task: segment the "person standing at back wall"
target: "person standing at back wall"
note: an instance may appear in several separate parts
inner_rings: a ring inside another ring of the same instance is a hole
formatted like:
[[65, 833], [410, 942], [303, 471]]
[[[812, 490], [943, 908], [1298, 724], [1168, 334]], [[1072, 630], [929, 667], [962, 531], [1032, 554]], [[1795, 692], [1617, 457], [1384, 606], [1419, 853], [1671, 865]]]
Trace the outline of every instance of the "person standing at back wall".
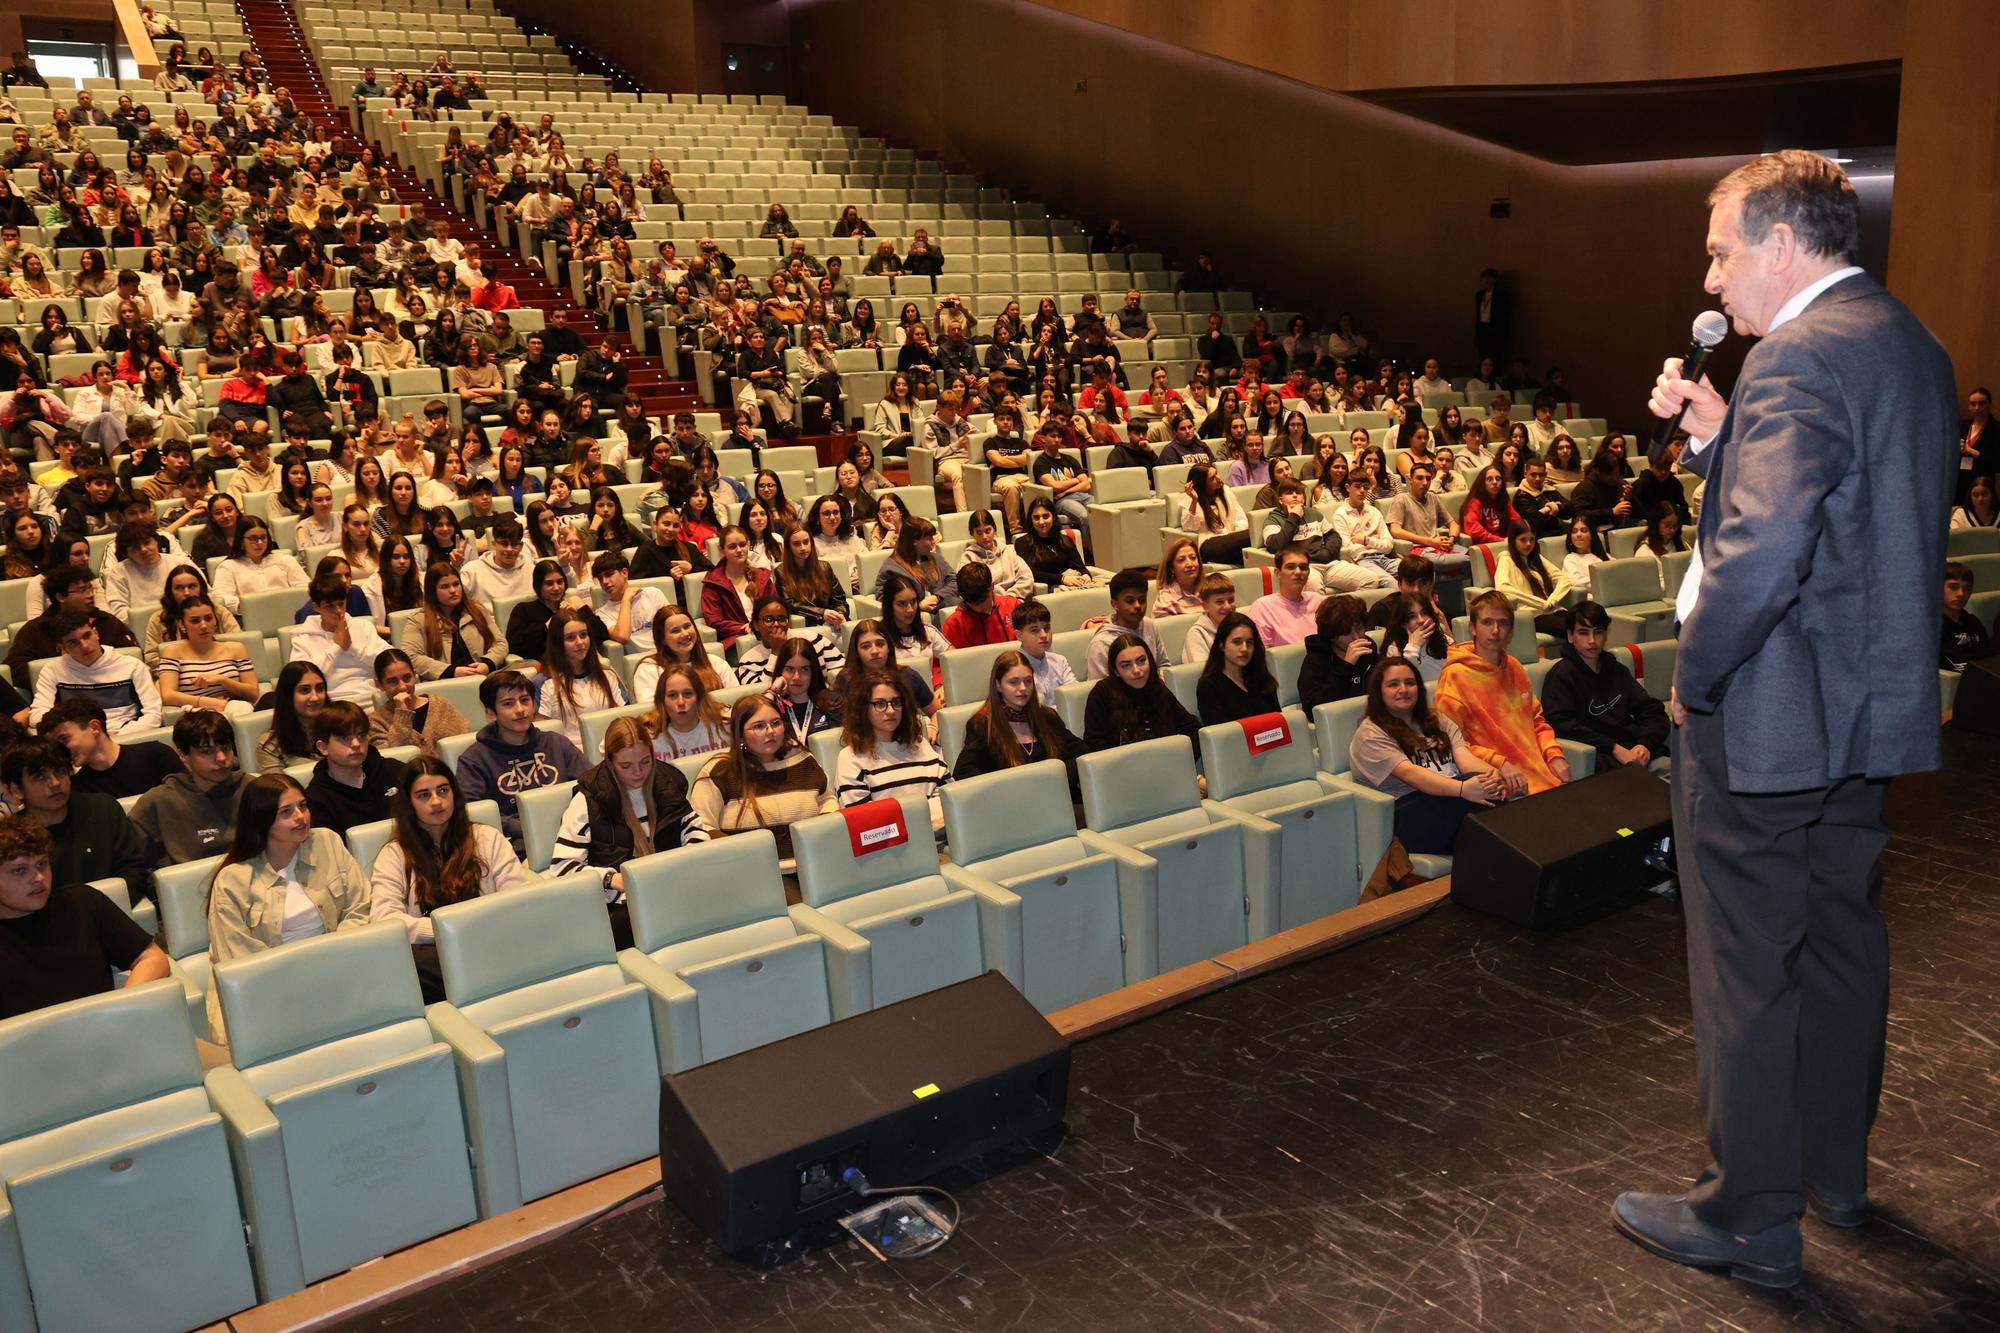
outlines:
[[1662, 419], [1685, 408], [1683, 464], [1707, 480], [1695, 554], [1676, 603], [1679, 638], [1670, 711], [1679, 730], [1672, 784], [1702, 1110], [1712, 1161], [1685, 1195], [1625, 1193], [1614, 1204], [1616, 1228], [1655, 1255], [1769, 1286], [1792, 1286], [1802, 1276], [1801, 1216], [1809, 1204], [1823, 1223], [1854, 1228], [1868, 1215], [1867, 1143], [1882, 1085], [1888, 991], [1887, 932], [1878, 908], [1886, 784], [1892, 776], [1938, 767], [1941, 751], [1935, 660], [1927, 651], [1940, 618], [1947, 513], [1957, 472], [1958, 434], [1950, 359], [1910, 310], [1852, 262], [1859, 249], [1857, 195], [1843, 171], [1823, 156], [1793, 149], [1758, 158], [1726, 176], [1709, 196], [1707, 292], [1717, 295], [1736, 332], [1758, 338], [1727, 401], [1706, 381], [1683, 380], [1679, 359], [1667, 361], [1648, 405]]

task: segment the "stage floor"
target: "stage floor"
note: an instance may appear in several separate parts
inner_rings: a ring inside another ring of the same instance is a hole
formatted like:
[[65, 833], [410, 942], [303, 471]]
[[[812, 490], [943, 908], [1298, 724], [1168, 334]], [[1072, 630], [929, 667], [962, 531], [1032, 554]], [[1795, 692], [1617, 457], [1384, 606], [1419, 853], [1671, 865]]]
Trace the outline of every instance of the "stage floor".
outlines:
[[1890, 800], [1897, 836], [1885, 859], [1894, 971], [1887, 1086], [1872, 1149], [1877, 1219], [1853, 1234], [1807, 1222], [1807, 1281], [1792, 1292], [1769, 1292], [1653, 1260], [1611, 1231], [1610, 1202], [1620, 1188], [1676, 1189], [1702, 1164], [1678, 901], [1652, 898], [1566, 933], [1533, 935], [1446, 905], [1388, 937], [1254, 981], [1078, 1047], [1066, 1138], [1049, 1157], [1016, 1157], [986, 1178], [947, 1177], [965, 1209], [961, 1233], [938, 1255], [891, 1267], [844, 1243], [767, 1272], [726, 1259], [669, 1206], [645, 1206], [348, 1324], [371, 1329], [715, 1329], [1368, 1330], [2000, 1329], [2000, 780], [2000, 743], [1948, 734], [1946, 772], [1899, 783]]

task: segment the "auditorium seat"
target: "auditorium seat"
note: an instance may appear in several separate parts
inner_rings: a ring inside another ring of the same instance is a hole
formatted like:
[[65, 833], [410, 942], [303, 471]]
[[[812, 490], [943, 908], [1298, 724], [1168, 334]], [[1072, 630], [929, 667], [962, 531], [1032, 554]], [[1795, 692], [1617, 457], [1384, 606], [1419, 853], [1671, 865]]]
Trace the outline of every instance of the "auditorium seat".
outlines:
[[418, 695], [442, 698], [453, 706], [475, 731], [485, 724], [485, 711], [480, 695], [480, 687], [485, 677], [454, 677], [436, 680], [419, 682], [414, 689]]
[[154, 877], [160, 915], [159, 941], [173, 963], [174, 975], [184, 986], [192, 1028], [198, 1037], [209, 1036], [206, 1002], [207, 990], [212, 983], [206, 910], [209, 885], [223, 858], [219, 855], [190, 862], [183, 862], [157, 869]]
[[940, 791], [954, 864], [992, 899], [1003, 904], [1019, 923], [1009, 937], [1020, 940], [1021, 958], [1013, 971], [1002, 968], [1036, 1007], [1047, 1013], [1153, 976], [1157, 970], [1155, 888], [1147, 882], [1145, 859], [1075, 823], [1065, 766], [1052, 760], [947, 783]]
[[251, 1230], [260, 1297], [267, 1301], [300, 1290], [307, 1284], [473, 1221], [477, 1214], [464, 1120], [449, 1047], [435, 1040], [427, 1023], [412, 954], [400, 923], [381, 922], [259, 952], [221, 964], [213, 974], [232, 1045], [233, 1066], [209, 1070], [207, 1087], [225, 1122]]
[[[654, 710], [652, 701], [605, 709], [594, 710], [580, 714], [578, 719], [582, 738], [581, 748], [587, 763], [596, 764], [603, 759], [603, 743], [605, 734], [612, 722], [621, 717], [650, 717]], [[626, 674], [629, 688], [629, 670]]]
[[0, 1214], [0, 1327], [24, 1333], [117, 1328], [171, 1333], [220, 1320], [256, 1302], [228, 1143], [206, 1091], [180, 987], [166, 980], [62, 1004], [0, 1022]]
[[[1320, 704], [1312, 715], [1320, 770], [1334, 780], [1334, 784], [1354, 793], [1359, 861], [1365, 881], [1394, 838], [1394, 801], [1391, 797], [1354, 777], [1349, 764], [1349, 743], [1365, 716], [1366, 699], [1359, 697]], [[1450, 857], [1415, 855], [1410, 858], [1418, 874], [1430, 879], [1449, 872]]]
[[[955, 767], [964, 739], [967, 722], [986, 703], [983, 687], [977, 695], [968, 697], [967, 702], [942, 708], [937, 715], [938, 744], [941, 756], [948, 767]], [[947, 692], [946, 699], [953, 697]]]
[[1268, 842], [1247, 845], [1242, 822], [1226, 806], [1205, 804], [1199, 795], [1192, 748], [1184, 737], [1175, 736], [1128, 744], [1083, 756], [1078, 762], [1087, 828], [1141, 857], [1148, 897], [1155, 902], [1159, 969], [1165, 972], [1244, 944], [1251, 938], [1250, 920], [1275, 920], [1273, 869], [1264, 860]]
[[517, 799], [524, 849], [523, 864], [529, 873], [538, 875], [547, 871], [552, 863], [555, 843], [562, 819], [575, 794], [575, 781], [571, 780], [522, 793]]
[[623, 970], [650, 993], [660, 1068], [670, 1074], [790, 1036], [867, 1009], [864, 998], [849, 989], [833, 990], [822, 941], [789, 916], [773, 837], [762, 829], [630, 860], [624, 867], [630, 919], [636, 947], [618, 955]]
[[432, 916], [446, 999], [426, 1010], [433, 1033], [452, 1050], [472, 1141], [481, 1215], [490, 1217], [657, 1152], [658, 1063], [646, 991], [620, 970], [600, 885], [593, 876], [441, 906]]
[[[1163, 547], [1159, 532], [1168, 523], [1170, 503], [1146, 488], [1143, 469], [1112, 469], [1096, 475], [1096, 490], [1103, 491], [1087, 507], [1088, 523], [1094, 557], [1100, 564], [1113, 569], [1158, 565]], [[1137, 478], [1137, 494], [1116, 494], [1134, 489], [1131, 483], [1121, 483], [1127, 475]]]
[[1011, 641], [1005, 643], [950, 649], [940, 657], [944, 698], [953, 703], [984, 701], [991, 676], [992, 663], [1001, 653], [1016, 649], [1017, 645]]
[[1663, 596], [1659, 578], [1660, 566], [1648, 556], [1605, 561], [1592, 566], [1590, 596], [1609, 611], [1613, 619], [1609, 641], [1614, 645], [1669, 637], [1673, 632], [1674, 604]]
[[[129, 916], [150, 936], [157, 936], [159, 932], [158, 910], [154, 903], [142, 898], [135, 906], [124, 878], [113, 877], [89, 881], [89, 886], [101, 892]], [[130, 814], [130, 807], [125, 805], [125, 798], [121, 798], [121, 804]]]
[[1319, 770], [1313, 754], [1313, 733], [1304, 713], [1295, 706], [1283, 709], [1284, 739], [1275, 745], [1260, 727], [1258, 740], [1269, 747], [1253, 755], [1249, 724], [1227, 723], [1203, 728], [1200, 734], [1202, 768], [1207, 781], [1209, 802], [1233, 811], [1244, 824], [1247, 845], [1261, 848], [1272, 890], [1261, 904], [1253, 902], [1252, 937], [1290, 928], [1355, 905], [1374, 863], [1360, 858], [1357, 821], [1362, 801], [1352, 790]]

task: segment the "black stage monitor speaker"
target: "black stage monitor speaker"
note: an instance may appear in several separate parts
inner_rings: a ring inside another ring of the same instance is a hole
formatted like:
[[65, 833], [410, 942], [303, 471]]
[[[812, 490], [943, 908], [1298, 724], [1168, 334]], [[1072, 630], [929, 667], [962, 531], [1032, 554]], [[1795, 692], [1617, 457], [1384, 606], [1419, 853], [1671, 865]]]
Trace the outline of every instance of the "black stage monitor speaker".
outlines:
[[2000, 658], [1990, 658], [1970, 662], [1963, 672], [1952, 704], [1952, 725], [1957, 728], [1988, 736], [2000, 735]]
[[667, 1196], [732, 1255], [843, 1215], [858, 1203], [840, 1176], [855, 1166], [878, 1188], [915, 1183], [947, 1167], [1062, 1122], [1071, 1054], [1067, 1040], [997, 971], [665, 1078], [659, 1119], [661, 1168]]
[[1618, 889], [1640, 887], [1652, 873], [1643, 864], [1644, 855], [1672, 830], [1670, 787], [1641, 767], [1625, 765], [1555, 789], [1473, 814], [1461, 825], [1451, 869], [1453, 901], [1528, 927], [1540, 927], [1587, 909]]

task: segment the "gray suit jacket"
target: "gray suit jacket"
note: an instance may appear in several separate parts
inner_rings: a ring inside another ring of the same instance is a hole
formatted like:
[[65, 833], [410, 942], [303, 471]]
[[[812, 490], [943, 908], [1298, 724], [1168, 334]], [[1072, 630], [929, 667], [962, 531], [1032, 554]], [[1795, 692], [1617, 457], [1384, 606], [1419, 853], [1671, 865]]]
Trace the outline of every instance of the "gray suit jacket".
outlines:
[[1946, 526], [1956, 473], [1955, 388], [1947, 353], [1906, 306], [1864, 273], [1838, 282], [1749, 353], [1718, 437], [1688, 465], [1708, 480], [1698, 530], [1704, 568], [1697, 605], [1681, 629], [1674, 684], [1684, 706], [1722, 716], [1732, 791], [1805, 791], [1854, 775], [1881, 777], [1938, 767], [1941, 745], [1934, 648], [1940, 621]]

